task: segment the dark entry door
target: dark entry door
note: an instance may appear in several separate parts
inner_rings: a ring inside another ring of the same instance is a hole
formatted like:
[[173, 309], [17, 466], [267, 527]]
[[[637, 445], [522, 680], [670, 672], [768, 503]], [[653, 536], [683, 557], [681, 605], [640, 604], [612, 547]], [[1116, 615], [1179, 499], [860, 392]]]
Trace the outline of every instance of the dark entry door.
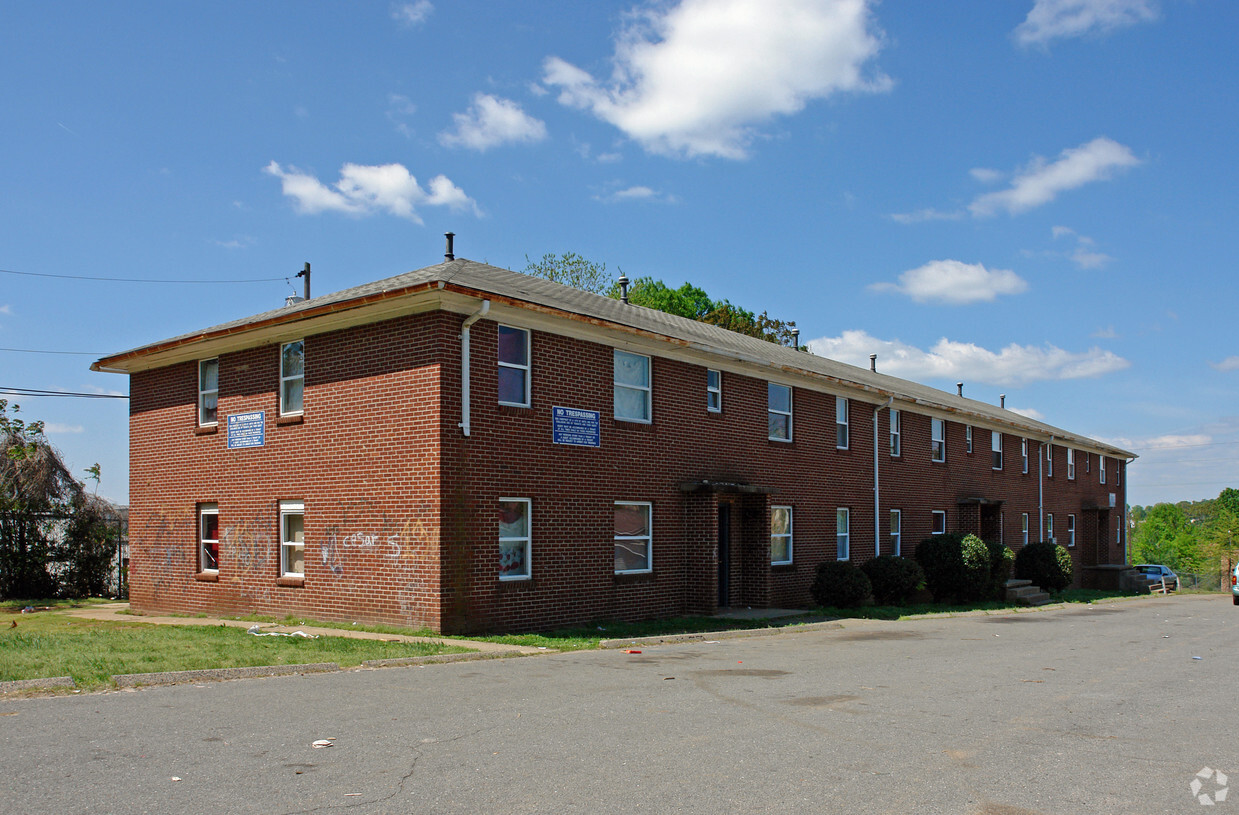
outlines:
[[730, 529], [731, 511], [731, 504], [720, 503], [717, 510], [718, 546], [718, 607], [725, 608], [730, 606], [730, 545], [731, 533]]

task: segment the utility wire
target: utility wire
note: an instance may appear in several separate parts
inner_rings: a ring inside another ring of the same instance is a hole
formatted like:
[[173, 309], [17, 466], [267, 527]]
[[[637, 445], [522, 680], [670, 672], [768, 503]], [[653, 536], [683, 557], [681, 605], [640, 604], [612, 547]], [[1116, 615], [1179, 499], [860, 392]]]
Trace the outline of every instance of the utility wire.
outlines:
[[99, 399], [128, 399], [129, 395], [109, 394], [101, 394], [34, 389], [4, 386], [0, 385], [0, 393], [18, 396], [41, 396], [64, 397]]
[[217, 280], [205, 279], [156, 279], [69, 275], [28, 272], [0, 269], [0, 273], [15, 275], [62, 279], [114, 282], [176, 284], [211, 284], [215, 283], [234, 284], [275, 282], [287, 280], [288, 276], [282, 277], [255, 279]]

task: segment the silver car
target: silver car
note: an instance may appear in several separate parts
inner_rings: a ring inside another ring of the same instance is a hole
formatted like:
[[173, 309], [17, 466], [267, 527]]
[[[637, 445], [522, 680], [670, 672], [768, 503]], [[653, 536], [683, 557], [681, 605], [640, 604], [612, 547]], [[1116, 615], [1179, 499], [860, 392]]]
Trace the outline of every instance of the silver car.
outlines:
[[[1179, 581], [1177, 575], [1168, 567], [1162, 565], [1143, 564], [1133, 567], [1142, 574], [1153, 584], [1162, 583], [1167, 591], [1173, 591], [1178, 589]], [[1239, 603], [1238, 599], [1235, 603]]]

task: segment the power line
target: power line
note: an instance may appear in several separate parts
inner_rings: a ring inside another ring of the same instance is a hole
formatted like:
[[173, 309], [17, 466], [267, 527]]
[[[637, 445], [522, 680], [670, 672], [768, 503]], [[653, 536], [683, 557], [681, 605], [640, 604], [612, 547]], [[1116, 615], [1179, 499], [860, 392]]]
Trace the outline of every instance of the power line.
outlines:
[[0, 385], [0, 394], [19, 396], [43, 396], [100, 399], [128, 399], [129, 395], [111, 394], [105, 394], [59, 391], [13, 387]]
[[42, 350], [14, 348], [0, 348], [0, 352], [9, 352], [39, 354], [63, 355], [105, 356], [96, 352], [68, 351]]
[[15, 275], [62, 279], [114, 282], [176, 284], [237, 284], [275, 282], [288, 280], [288, 277], [253, 279], [220, 280], [204, 279], [159, 279], [69, 275], [17, 271], [0, 269], [0, 273]]

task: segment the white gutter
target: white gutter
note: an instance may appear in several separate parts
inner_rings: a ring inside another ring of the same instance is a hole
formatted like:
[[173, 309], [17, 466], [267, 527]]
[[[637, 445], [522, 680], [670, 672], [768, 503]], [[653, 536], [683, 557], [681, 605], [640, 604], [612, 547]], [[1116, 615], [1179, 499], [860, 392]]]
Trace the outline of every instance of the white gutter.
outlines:
[[875, 557], [880, 556], [880, 501], [879, 478], [879, 448], [878, 415], [881, 410], [890, 408], [893, 403], [893, 395], [883, 404], [874, 407], [873, 418], [874, 481], [873, 491], [874, 495], [875, 521]]
[[470, 327], [477, 321], [488, 314], [490, 307], [490, 300], [483, 300], [479, 310], [467, 318], [463, 323], [461, 333], [461, 376], [462, 420], [458, 426], [461, 428], [465, 437], [470, 436]]

